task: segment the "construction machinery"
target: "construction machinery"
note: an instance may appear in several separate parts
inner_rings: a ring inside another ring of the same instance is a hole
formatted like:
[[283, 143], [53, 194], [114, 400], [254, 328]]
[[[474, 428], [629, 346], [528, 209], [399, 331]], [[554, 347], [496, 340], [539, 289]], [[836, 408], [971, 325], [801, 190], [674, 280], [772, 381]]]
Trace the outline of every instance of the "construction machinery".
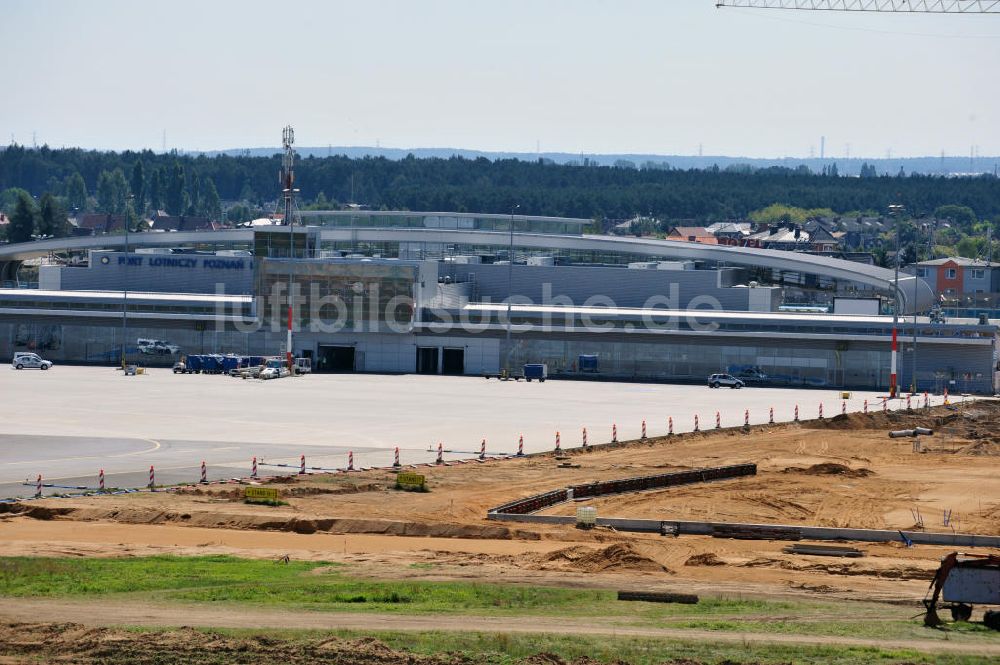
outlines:
[[984, 14], [989, 13], [1000, 13], [1000, 0], [717, 0], [716, 8], [728, 7], [743, 8], [861, 12], [922, 13]]
[[[926, 626], [935, 627], [943, 623], [937, 613], [937, 609], [949, 609], [954, 621], [968, 621], [971, 617], [974, 605], [1000, 606], [1000, 555], [984, 555], [953, 552], [943, 559], [933, 578], [924, 602], [927, 610], [924, 621]], [[1000, 630], [1000, 609], [985, 610], [983, 624], [995, 630]]]

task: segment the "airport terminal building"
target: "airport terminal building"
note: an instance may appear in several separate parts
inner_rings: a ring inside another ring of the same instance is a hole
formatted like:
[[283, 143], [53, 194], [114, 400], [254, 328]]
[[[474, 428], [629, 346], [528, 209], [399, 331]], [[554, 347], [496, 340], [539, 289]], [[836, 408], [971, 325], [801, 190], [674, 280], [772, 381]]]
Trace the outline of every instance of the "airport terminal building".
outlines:
[[[127, 253], [120, 234], [0, 246], [0, 357], [31, 349], [56, 362], [115, 364], [124, 344], [131, 361], [167, 366], [184, 353], [283, 354], [291, 299], [294, 355], [311, 358], [315, 371], [493, 375], [508, 367], [516, 373], [524, 363], [546, 363], [551, 377], [703, 382], [712, 372], [744, 373], [774, 385], [882, 389], [889, 385], [893, 290], [892, 271], [825, 257], [787, 252], [584, 234], [588, 220], [499, 215], [351, 211], [307, 216], [305, 226], [272, 226], [221, 231], [131, 234]], [[919, 277], [900, 275], [899, 294], [900, 385], [935, 391], [995, 392], [998, 381], [998, 320], [942, 318], [919, 315], [933, 304], [933, 293]], [[38, 264], [37, 288], [22, 288], [18, 276]]]

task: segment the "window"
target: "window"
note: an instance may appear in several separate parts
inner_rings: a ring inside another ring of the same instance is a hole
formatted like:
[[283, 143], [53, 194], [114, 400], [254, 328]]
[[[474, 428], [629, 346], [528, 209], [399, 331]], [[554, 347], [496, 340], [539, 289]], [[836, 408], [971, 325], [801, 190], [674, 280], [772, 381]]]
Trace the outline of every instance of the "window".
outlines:
[[971, 272], [971, 278], [973, 279], [980, 280], [985, 278], [985, 270], [980, 268], [981, 269], [973, 269]]
[[949, 279], [955, 279], [957, 275], [957, 272], [955, 268], [950, 268], [946, 269], [946, 278]]
[[926, 268], [917, 268], [916, 273], [918, 277], [924, 278], [928, 277], [928, 269]]

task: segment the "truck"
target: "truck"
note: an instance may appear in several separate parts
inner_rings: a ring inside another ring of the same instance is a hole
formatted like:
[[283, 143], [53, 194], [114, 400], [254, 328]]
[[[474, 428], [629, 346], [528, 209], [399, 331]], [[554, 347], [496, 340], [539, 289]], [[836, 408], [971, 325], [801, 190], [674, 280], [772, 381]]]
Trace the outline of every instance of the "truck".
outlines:
[[[935, 627], [944, 624], [937, 613], [937, 609], [948, 609], [954, 621], [969, 621], [974, 605], [1000, 606], [1000, 555], [988, 554], [970, 554], [953, 552], [942, 559], [941, 564], [934, 576], [924, 600], [926, 611], [924, 622], [926, 626]], [[994, 630], [1000, 630], [1000, 609], [988, 609], [984, 612], [983, 624]]]

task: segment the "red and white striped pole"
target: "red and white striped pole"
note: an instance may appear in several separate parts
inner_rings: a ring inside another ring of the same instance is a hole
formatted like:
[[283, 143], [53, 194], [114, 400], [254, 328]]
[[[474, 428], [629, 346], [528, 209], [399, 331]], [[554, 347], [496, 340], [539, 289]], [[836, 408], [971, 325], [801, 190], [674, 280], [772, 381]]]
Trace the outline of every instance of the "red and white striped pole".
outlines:
[[353, 471], [354, 469], [354, 460], [353, 451], [349, 451], [348, 456], [348, 463], [347, 470], [349, 471]]
[[104, 470], [100, 468], [98, 479], [99, 487], [99, 491], [105, 491], [105, 477]]
[[561, 452], [561, 440], [560, 433], [558, 430], [555, 435], [555, 452]]
[[436, 464], [444, 464], [443, 455], [443, 444], [439, 441], [437, 452]]
[[890, 397], [894, 399], [897, 395], [897, 331], [894, 325], [892, 332], [891, 345], [891, 358], [890, 381]]
[[617, 428], [616, 423], [613, 423], [612, 432], [612, 443], [617, 443], [618, 440], [617, 435]]
[[906, 407], [907, 411], [911, 411], [911, 396], [907, 394], [906, 403]]
[[700, 431], [699, 424], [699, 418], [697, 414], [695, 414], [694, 417], [694, 427], [693, 431], [695, 432], [699, 432]]
[[647, 438], [647, 433], [646, 422], [643, 418], [641, 425], [641, 439], [644, 440]]
[[794, 408], [794, 422], [799, 422], [799, 408], [797, 404], [796, 404]]
[[744, 427], [749, 427], [749, 409], [745, 410], [744, 419]]
[[481, 460], [486, 458], [486, 440], [484, 437], [481, 442], [481, 446], [479, 458]]
[[888, 407], [888, 398], [883, 398], [882, 405], [882, 409], [883, 413], [887, 413]]
[[393, 467], [400, 467], [399, 447], [398, 446], [394, 448], [394, 460]]
[[582, 427], [582, 446], [587, 448], [588, 444], [588, 440], [586, 427]]
[[774, 410], [773, 406], [769, 408], [769, 424], [773, 425], [775, 421], [774, 420]]
[[38, 473], [36, 484], [36, 492], [35, 497], [39, 499], [42, 495], [42, 485], [43, 487], [42, 479], [42, 475]]
[[720, 413], [718, 410], [715, 415], [715, 428], [720, 430], [721, 426], [721, 418]]
[[201, 463], [201, 470], [200, 483], [205, 484], [207, 483], [207, 468], [204, 459]]
[[821, 403], [819, 404], [818, 413], [818, 418], [820, 419], [824, 419], [823, 408], [823, 404]]
[[255, 455], [252, 459], [252, 467], [251, 478], [257, 478], [258, 474], [258, 467], [257, 458]]
[[517, 454], [519, 457], [524, 455], [523, 448], [523, 435], [519, 435], [518, 447]]
[[[291, 374], [294, 368], [293, 363], [292, 340], [293, 312], [292, 301], [292, 283], [288, 283], [289, 295], [289, 302], [287, 310], [287, 327], [286, 350], [286, 357], [289, 373]], [[294, 249], [290, 246], [290, 257], [294, 257]], [[291, 225], [292, 221], [288, 219], [288, 224]]]
[[869, 400], [865, 399], [863, 405], [863, 412], [864, 414], [868, 414], [868, 401]]
[[674, 433], [674, 427], [673, 420], [672, 416], [668, 418], [668, 435], [673, 437]]
[[306, 472], [306, 464], [304, 454], [300, 454], [300, 466], [299, 475], [304, 475]]
[[928, 409], [930, 405], [929, 404], [929, 396], [927, 391], [925, 391], [924, 396], [924, 409]]
[[843, 400], [842, 403], [842, 411], [841, 413], [842, 415], [846, 415], [847, 411], [846, 406], [846, 400]]
[[149, 471], [149, 485], [150, 490], [155, 489], [155, 476], [154, 467], [155, 466], [151, 465]]

